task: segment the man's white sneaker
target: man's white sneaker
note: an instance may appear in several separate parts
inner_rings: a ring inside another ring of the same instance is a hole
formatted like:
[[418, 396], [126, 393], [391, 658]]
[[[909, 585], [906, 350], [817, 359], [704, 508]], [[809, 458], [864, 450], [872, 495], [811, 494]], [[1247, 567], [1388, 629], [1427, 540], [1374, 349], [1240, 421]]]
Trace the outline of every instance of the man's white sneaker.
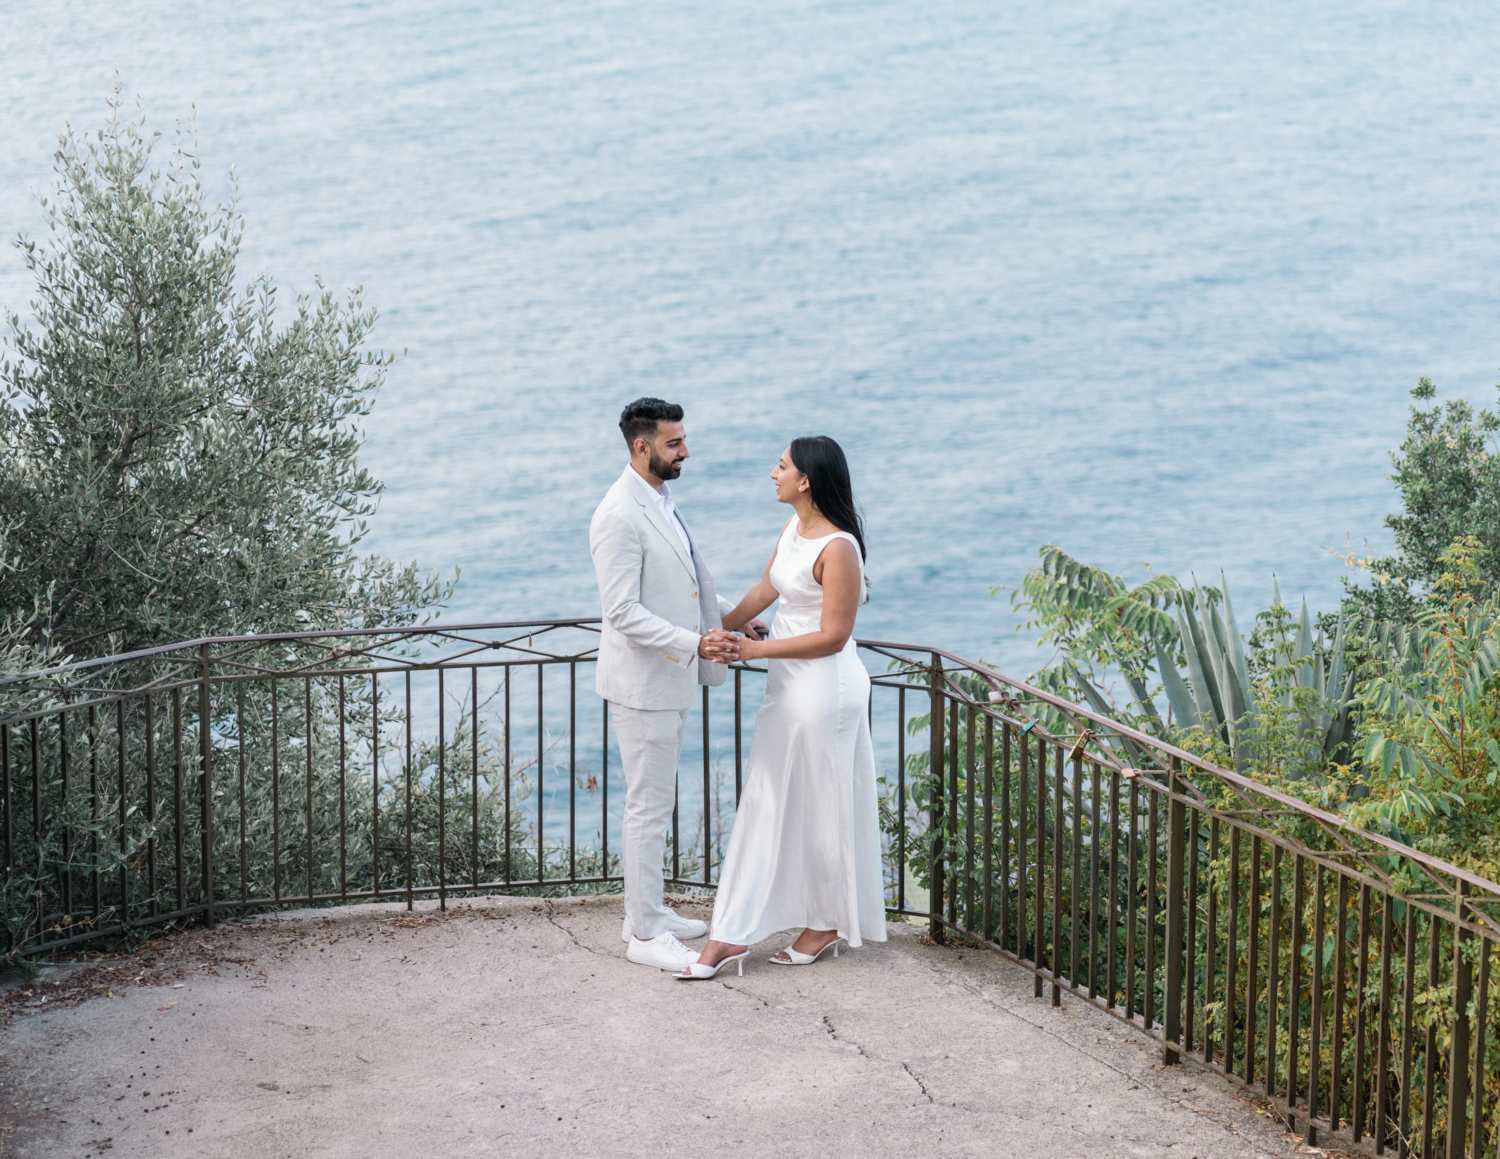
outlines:
[[680, 943], [674, 934], [668, 932], [649, 940], [631, 938], [627, 952], [628, 960], [635, 963], [653, 966], [666, 971], [679, 972], [698, 959], [698, 954]]
[[[688, 918], [669, 910], [667, 920], [667, 930], [680, 939], [694, 939], [705, 936], [708, 932], [708, 925], [701, 920]], [[632, 932], [628, 917], [622, 921], [622, 942], [631, 942]]]

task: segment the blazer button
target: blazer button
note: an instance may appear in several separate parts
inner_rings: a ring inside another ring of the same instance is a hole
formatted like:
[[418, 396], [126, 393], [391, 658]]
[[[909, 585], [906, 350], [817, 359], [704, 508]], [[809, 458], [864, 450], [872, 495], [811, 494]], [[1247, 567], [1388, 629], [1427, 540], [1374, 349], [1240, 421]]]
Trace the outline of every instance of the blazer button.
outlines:
[[698, 596], [698, 592], [696, 590], [692, 592], [692, 597], [696, 597]]

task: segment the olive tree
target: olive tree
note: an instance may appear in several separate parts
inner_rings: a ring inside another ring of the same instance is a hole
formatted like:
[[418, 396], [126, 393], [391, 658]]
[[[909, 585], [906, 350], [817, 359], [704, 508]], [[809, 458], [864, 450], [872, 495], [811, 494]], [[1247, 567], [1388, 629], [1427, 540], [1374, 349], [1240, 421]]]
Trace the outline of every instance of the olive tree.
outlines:
[[278, 317], [277, 289], [264, 274], [239, 287], [237, 269], [243, 231], [231, 179], [228, 203], [210, 203], [191, 128], [167, 140], [146, 130], [144, 115], [126, 118], [116, 89], [105, 128], [86, 134], [64, 131], [55, 155], [56, 191], [40, 199], [49, 225], [45, 241], [23, 236], [16, 243], [37, 288], [29, 320], [14, 316], [0, 375], [0, 526], [6, 527], [8, 569], [0, 570], [0, 621], [26, 618], [28, 644], [53, 654], [102, 655], [200, 635], [413, 623], [448, 594], [438, 577], [357, 550], [382, 487], [360, 464], [361, 427], [392, 358], [364, 350], [376, 316], [355, 287], [342, 301], [320, 283]]

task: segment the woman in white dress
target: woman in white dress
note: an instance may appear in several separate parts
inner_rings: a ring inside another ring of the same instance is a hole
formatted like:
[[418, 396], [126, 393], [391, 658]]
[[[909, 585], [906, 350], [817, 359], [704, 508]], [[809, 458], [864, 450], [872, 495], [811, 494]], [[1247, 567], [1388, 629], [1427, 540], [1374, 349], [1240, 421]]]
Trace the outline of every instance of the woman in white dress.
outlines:
[[781, 600], [768, 640], [736, 639], [741, 660], [768, 660], [767, 693], [755, 723], [747, 776], [718, 885], [710, 936], [699, 960], [677, 976], [686, 979], [712, 977], [723, 965], [735, 961], [741, 973], [748, 947], [779, 930], [804, 926], [794, 943], [771, 958], [775, 964], [809, 965], [830, 948], [887, 939], [874, 760], [867, 713], [870, 684], [852, 636], [858, 606], [864, 601], [864, 543], [845, 456], [835, 441], [822, 436], [794, 440], [772, 472], [778, 500], [794, 508], [763, 577], [724, 619], [726, 635]]

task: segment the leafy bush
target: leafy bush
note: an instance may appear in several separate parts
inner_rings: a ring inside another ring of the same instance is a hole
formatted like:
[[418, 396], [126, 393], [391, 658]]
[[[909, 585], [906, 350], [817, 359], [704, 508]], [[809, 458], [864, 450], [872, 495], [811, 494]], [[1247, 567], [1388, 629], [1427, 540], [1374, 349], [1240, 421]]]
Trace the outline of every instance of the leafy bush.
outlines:
[[1500, 873], [1500, 686], [1500, 595], [1485, 592], [1490, 587], [1482, 563], [1485, 553], [1476, 536], [1458, 538], [1438, 560], [1447, 570], [1434, 582], [1428, 602], [1415, 611], [1409, 624], [1372, 623], [1360, 700], [1364, 730], [1363, 771], [1367, 794], [1350, 805], [1351, 818], [1447, 859], [1482, 868], [1490, 877]]
[[1359, 561], [1371, 576], [1367, 585], [1348, 583], [1347, 614], [1387, 622], [1408, 622], [1430, 597], [1442, 598], [1441, 580], [1448, 569], [1444, 558], [1455, 540], [1473, 540], [1477, 583], [1486, 593], [1500, 589], [1500, 462], [1495, 441], [1500, 434], [1500, 416], [1458, 398], [1424, 407], [1437, 397], [1437, 387], [1424, 377], [1411, 392], [1419, 404], [1412, 406], [1406, 436], [1392, 458], [1403, 511], [1389, 515], [1385, 522], [1395, 538], [1395, 555]]

